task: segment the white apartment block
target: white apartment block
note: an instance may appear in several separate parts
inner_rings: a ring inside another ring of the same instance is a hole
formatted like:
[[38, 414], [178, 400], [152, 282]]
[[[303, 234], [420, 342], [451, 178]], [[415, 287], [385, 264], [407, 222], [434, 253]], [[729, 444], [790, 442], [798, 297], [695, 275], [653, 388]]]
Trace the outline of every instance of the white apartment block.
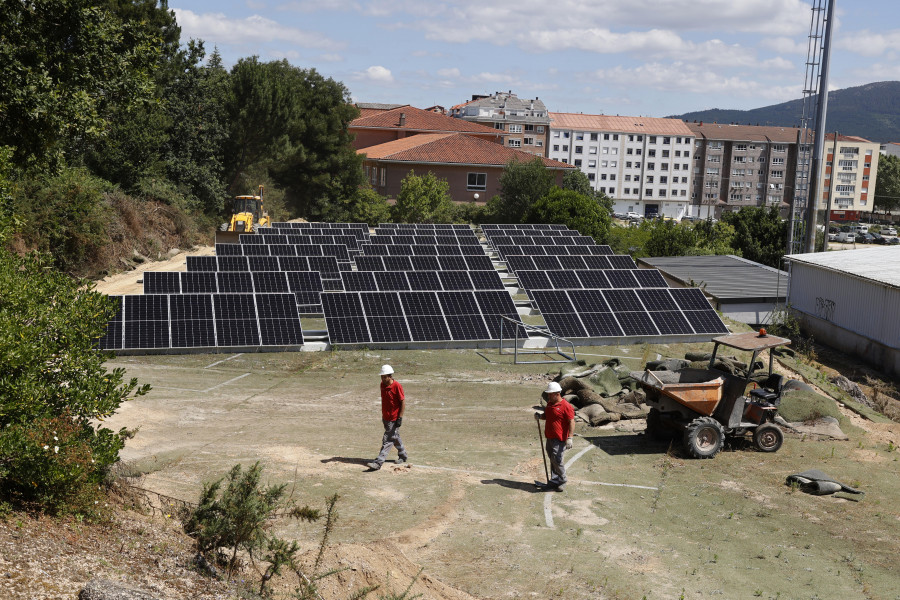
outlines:
[[842, 212], [851, 213], [851, 220], [857, 220], [859, 213], [871, 213], [874, 209], [874, 197], [877, 171], [881, 145], [859, 137], [838, 135], [836, 141], [834, 134], [828, 134], [824, 142], [826, 157], [825, 169], [821, 179], [818, 210], [825, 210], [830, 194], [832, 197], [831, 210], [838, 213], [836, 217], [840, 218]]
[[628, 117], [550, 112], [550, 130], [547, 157], [578, 167], [587, 175], [592, 187], [613, 199], [613, 211], [618, 212], [636, 212], [645, 216], [662, 216], [679, 219], [689, 213], [691, 194], [691, 171], [694, 134], [681, 120], [643, 117]]

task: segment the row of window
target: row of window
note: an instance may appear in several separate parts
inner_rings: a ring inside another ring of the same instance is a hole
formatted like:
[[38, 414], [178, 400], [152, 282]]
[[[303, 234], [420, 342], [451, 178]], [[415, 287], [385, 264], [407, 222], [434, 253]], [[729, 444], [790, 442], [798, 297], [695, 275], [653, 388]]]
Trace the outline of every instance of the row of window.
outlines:
[[[590, 141], [600, 141], [602, 135], [602, 141], [620, 141], [620, 134], [601, 133], [591, 132], [574, 132], [574, 139], [581, 141], [587, 136]], [[655, 144], [660, 143], [664, 145], [669, 145], [673, 143], [673, 138], [669, 136], [648, 136], [648, 144]], [[572, 132], [567, 131], [553, 130], [553, 137], [556, 138], [568, 139], [572, 136]], [[627, 134], [627, 142], [643, 142], [643, 135]], [[674, 144], [690, 143], [690, 137], [674, 137]]]
[[542, 125], [524, 124], [515, 124], [509, 123], [507, 129], [505, 129], [506, 123], [499, 122], [494, 124], [494, 128], [501, 131], [505, 130], [511, 133], [535, 133], [544, 133], [546, 127]]

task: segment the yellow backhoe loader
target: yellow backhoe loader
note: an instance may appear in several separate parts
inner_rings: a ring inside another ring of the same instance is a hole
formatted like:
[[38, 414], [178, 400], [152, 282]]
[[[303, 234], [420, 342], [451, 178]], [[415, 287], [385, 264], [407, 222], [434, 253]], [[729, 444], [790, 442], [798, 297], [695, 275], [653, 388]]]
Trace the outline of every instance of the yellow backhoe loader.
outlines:
[[242, 195], [234, 197], [231, 219], [229, 223], [223, 223], [216, 235], [216, 243], [237, 243], [239, 235], [243, 233], [256, 233], [258, 228], [268, 226], [270, 222], [270, 218], [263, 205], [264, 185], [259, 185], [258, 195]]

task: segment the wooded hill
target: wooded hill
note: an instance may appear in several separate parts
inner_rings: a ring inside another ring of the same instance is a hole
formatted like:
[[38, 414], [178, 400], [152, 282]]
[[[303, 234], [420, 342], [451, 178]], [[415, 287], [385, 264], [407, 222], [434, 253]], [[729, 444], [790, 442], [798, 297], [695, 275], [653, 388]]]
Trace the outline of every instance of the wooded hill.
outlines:
[[[885, 81], [829, 92], [826, 127], [829, 132], [837, 131], [843, 134], [859, 136], [874, 142], [900, 142], [900, 81]], [[671, 117], [684, 120], [752, 125], [799, 126], [802, 110], [802, 100], [794, 100], [780, 104], [749, 110], [712, 109], [687, 113]]]

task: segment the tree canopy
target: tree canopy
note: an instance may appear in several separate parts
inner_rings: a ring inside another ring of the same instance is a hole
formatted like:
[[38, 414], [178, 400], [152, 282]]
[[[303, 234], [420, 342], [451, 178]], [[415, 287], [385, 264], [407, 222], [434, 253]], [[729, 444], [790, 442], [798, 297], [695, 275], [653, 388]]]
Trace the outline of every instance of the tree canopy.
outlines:
[[532, 206], [541, 198], [547, 195], [554, 186], [554, 177], [553, 172], [547, 169], [540, 156], [526, 162], [514, 160], [507, 163], [499, 179], [500, 191], [499, 204], [494, 207], [495, 216], [500, 222], [511, 223], [520, 223]]
[[884, 155], [879, 157], [874, 203], [874, 207], [876, 211], [888, 212], [900, 210], [900, 157], [892, 155]]
[[419, 223], [448, 223], [453, 221], [454, 209], [449, 190], [449, 183], [430, 172], [420, 176], [411, 171], [401, 182], [401, 188], [392, 211], [394, 222]]
[[787, 238], [787, 222], [781, 219], [779, 211], [776, 207], [765, 208], [759, 207], [744, 207], [738, 212], [727, 212], [722, 215], [722, 221], [734, 228], [733, 246], [746, 259], [776, 268], [781, 268], [781, 260], [786, 250]]
[[591, 196], [576, 191], [553, 187], [548, 194], [537, 200], [527, 213], [525, 223], [551, 223], [564, 224], [584, 235], [592, 236], [600, 243], [606, 243], [609, 233], [609, 228], [611, 220], [609, 212]]

